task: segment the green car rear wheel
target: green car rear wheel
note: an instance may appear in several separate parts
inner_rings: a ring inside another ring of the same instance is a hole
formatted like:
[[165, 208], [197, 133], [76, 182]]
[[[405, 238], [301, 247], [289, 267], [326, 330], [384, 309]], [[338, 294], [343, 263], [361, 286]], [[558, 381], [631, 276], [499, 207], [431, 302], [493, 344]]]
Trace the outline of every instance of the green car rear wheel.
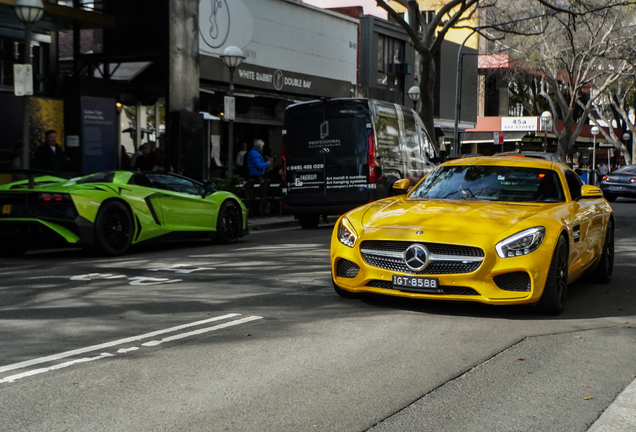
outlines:
[[106, 201], [102, 206], [97, 216], [95, 224], [95, 245], [99, 253], [108, 256], [116, 256], [124, 254], [130, 246], [132, 239], [134, 230], [132, 217], [127, 207], [121, 201]]

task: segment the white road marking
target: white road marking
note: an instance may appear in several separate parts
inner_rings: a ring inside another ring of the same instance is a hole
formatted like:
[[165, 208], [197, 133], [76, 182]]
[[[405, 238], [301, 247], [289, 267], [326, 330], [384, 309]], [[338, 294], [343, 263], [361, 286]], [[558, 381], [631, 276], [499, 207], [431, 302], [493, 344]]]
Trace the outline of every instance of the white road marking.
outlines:
[[[181, 274], [187, 274], [198, 271], [211, 270], [216, 270], [216, 268], [196, 267], [190, 264], [177, 264], [167, 267], [160, 268], [154, 269], [149, 269], [149, 271], [170, 271]], [[183, 267], [190, 267], [187, 269]]]
[[140, 348], [136, 347], [131, 347], [129, 348], [123, 348], [118, 350], [117, 353], [126, 353], [132, 351], [138, 350]]
[[141, 277], [133, 277], [128, 279], [132, 281], [128, 285], [139, 286], [155, 285], [162, 284], [173, 283], [183, 281], [180, 279], [176, 279], [172, 280], [167, 278], [163, 278]]
[[74, 276], [69, 279], [73, 280], [86, 281], [90, 281], [94, 279], [113, 279], [126, 278], [126, 276], [124, 275], [101, 274], [98, 273], [92, 273], [90, 274]]
[[264, 318], [259, 316], [252, 316], [207, 328], [205, 328], [189, 332], [168, 337], [162, 339], [157, 341], [151, 341], [141, 344], [144, 346], [155, 346], [165, 342], [168, 342], [181, 339], [188, 337], [205, 333], [241, 324], [252, 321], [258, 320]]
[[107, 353], [103, 353], [99, 355], [100, 356], [79, 359], [63, 363], [58, 364], [47, 368], [36, 369], [22, 373], [13, 375], [0, 379], [0, 383], [10, 382], [14, 382], [18, 379], [43, 373], [48, 372], [54, 370], [65, 368], [71, 366], [75, 364], [88, 362], [114, 356], [113, 354]]
[[221, 316], [173, 327], [144, 334], [130, 337], [105, 343], [77, 349], [61, 353], [48, 356], [20, 362], [4, 366], [0, 366], [0, 373], [23, 368], [86, 353], [89, 352], [101, 350], [115, 346], [129, 343], [155, 337], [162, 334], [174, 332], [187, 328], [198, 326], [212, 322], [236, 317], [242, 314], [231, 313]]

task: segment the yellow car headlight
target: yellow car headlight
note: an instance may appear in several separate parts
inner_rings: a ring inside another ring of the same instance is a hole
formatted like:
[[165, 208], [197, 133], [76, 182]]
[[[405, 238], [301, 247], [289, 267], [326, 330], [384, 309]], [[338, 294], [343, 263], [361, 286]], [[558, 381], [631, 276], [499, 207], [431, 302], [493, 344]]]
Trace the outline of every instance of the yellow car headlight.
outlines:
[[526, 255], [536, 250], [541, 244], [545, 236], [545, 227], [535, 227], [524, 230], [501, 241], [496, 246], [496, 250], [499, 257], [504, 258]]
[[358, 236], [350, 221], [345, 217], [343, 217], [340, 222], [338, 229], [338, 238], [341, 243], [351, 248], [353, 248], [357, 240]]

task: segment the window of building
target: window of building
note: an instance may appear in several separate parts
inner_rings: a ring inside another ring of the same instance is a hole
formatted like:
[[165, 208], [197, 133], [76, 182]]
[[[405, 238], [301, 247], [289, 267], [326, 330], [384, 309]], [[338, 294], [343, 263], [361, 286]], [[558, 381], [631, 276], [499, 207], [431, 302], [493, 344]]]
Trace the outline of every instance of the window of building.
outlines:
[[404, 41], [396, 39], [383, 35], [378, 35], [378, 74], [377, 83], [388, 87], [391, 89], [401, 90], [403, 85], [403, 73], [399, 73], [399, 67], [405, 63], [404, 57], [405, 45]]

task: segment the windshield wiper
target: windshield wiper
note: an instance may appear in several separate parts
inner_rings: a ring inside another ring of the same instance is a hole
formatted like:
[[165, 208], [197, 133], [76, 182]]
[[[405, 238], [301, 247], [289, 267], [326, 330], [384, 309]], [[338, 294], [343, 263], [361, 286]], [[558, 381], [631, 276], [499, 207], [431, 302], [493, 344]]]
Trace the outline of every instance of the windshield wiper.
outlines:
[[458, 189], [458, 190], [450, 192], [450, 193], [443, 197], [444, 198], [448, 198], [448, 197], [457, 193], [460, 192], [465, 195], [462, 199], [468, 199], [468, 193], [470, 194], [472, 198], [477, 199], [478, 199], [474, 193], [469, 189]]

